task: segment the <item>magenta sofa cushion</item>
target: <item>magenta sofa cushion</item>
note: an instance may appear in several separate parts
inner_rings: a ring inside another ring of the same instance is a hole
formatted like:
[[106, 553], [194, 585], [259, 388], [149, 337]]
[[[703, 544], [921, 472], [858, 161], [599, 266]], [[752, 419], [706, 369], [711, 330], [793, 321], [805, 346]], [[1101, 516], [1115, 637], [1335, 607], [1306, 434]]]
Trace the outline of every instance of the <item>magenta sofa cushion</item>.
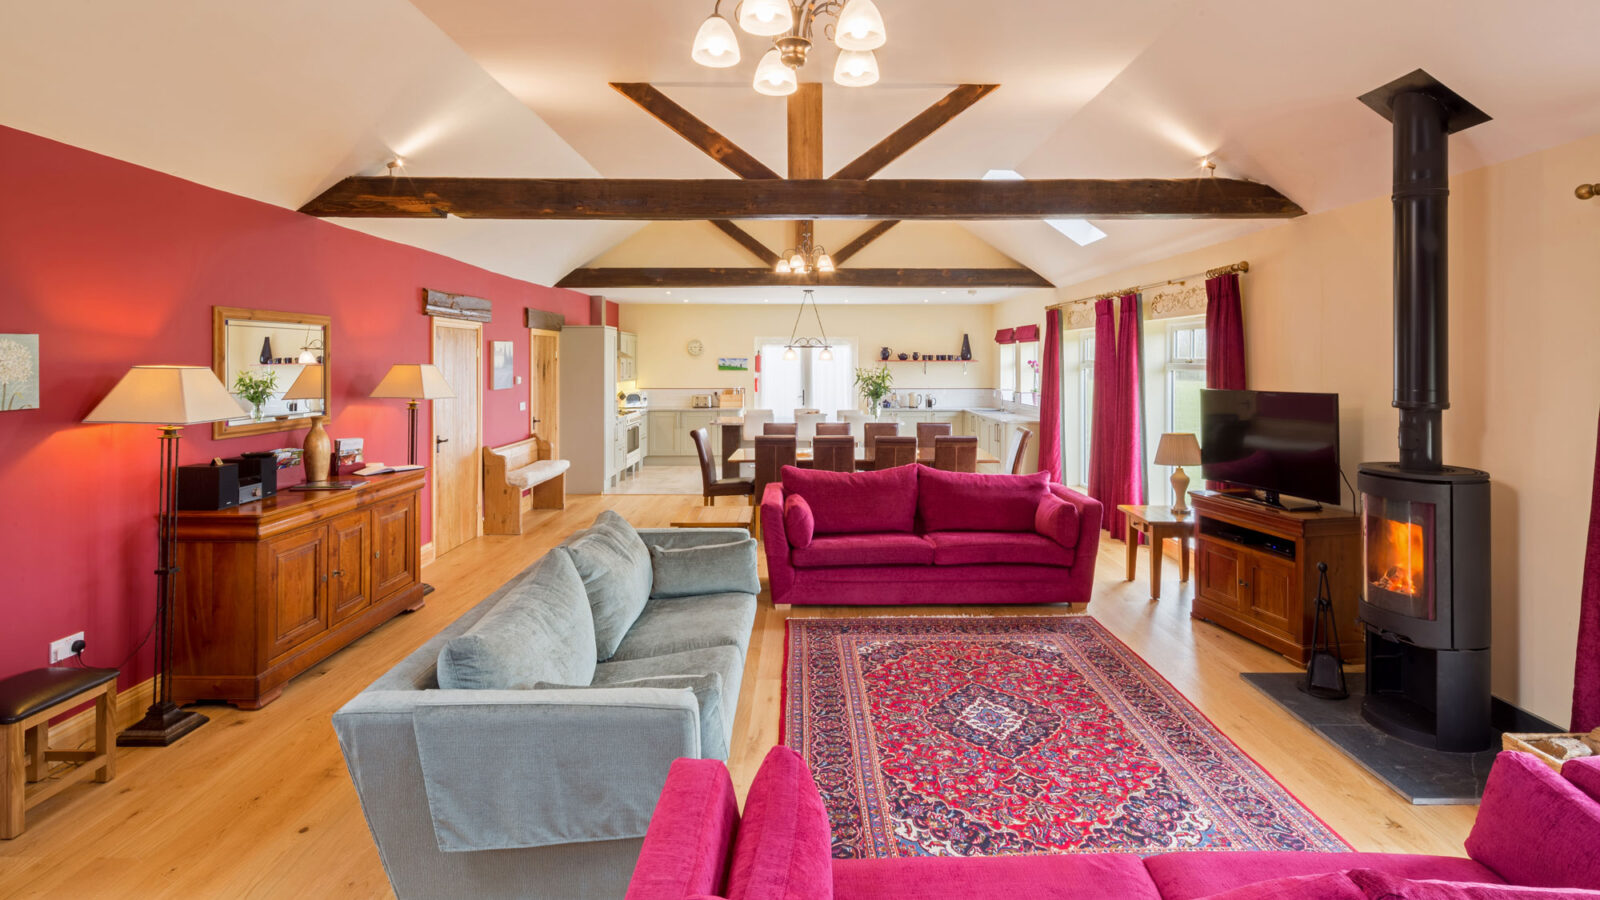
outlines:
[[1143, 861], [1164, 900], [1194, 900], [1258, 882], [1295, 876], [1326, 874], [1356, 868], [1378, 869], [1406, 877], [1494, 883], [1502, 880], [1492, 871], [1471, 859], [1423, 855], [1364, 853], [1253, 851], [1234, 852], [1183, 851], [1153, 856]]
[[727, 893], [729, 900], [830, 900], [833, 892], [830, 826], [826, 809], [807, 765], [793, 749], [779, 745], [770, 750], [749, 787], [740, 827], [734, 841]]
[[1027, 564], [1069, 566], [1073, 563], [1073, 552], [1052, 540], [1035, 533], [964, 531], [930, 532], [924, 536], [933, 548], [932, 560], [934, 564], [944, 566], [999, 563], [1004, 564]]
[[909, 533], [913, 531], [917, 509], [918, 488], [916, 467], [908, 466], [876, 471], [849, 473], [807, 470], [785, 465], [781, 477], [785, 492], [799, 494], [810, 505], [817, 535], [886, 532]]
[[1211, 895], [1204, 900], [1367, 900], [1367, 894], [1360, 888], [1343, 872], [1294, 876], [1253, 883]]
[[793, 553], [793, 565], [798, 568], [839, 567], [873, 567], [883, 565], [931, 565], [934, 561], [935, 552], [932, 544], [922, 536], [898, 533], [822, 535], [813, 539], [809, 546], [802, 548], [797, 546]]
[[1080, 529], [1078, 507], [1051, 493], [1047, 492], [1035, 511], [1034, 522], [1034, 530], [1039, 534], [1053, 541], [1064, 548], [1072, 548], [1076, 546]]
[[1158, 900], [1159, 896], [1136, 855], [1091, 853], [969, 858], [929, 857], [833, 860], [835, 900], [954, 900], [960, 898], [993, 898], [997, 900]]
[[1600, 804], [1600, 757], [1591, 756], [1567, 761], [1563, 764], [1560, 775], [1596, 802]]
[[1596, 842], [1600, 832], [1600, 804], [1528, 753], [1504, 752], [1496, 756], [1480, 805], [1480, 812], [1464, 845], [1469, 855], [1510, 883], [1542, 887], [1591, 888], [1600, 884], [1600, 853]]
[[1036, 514], [1041, 501], [1048, 493], [1048, 473], [1040, 472], [1029, 475], [985, 474], [947, 472], [919, 464], [915, 468], [917, 475], [917, 511], [925, 531], [985, 531], [1034, 532]]
[[1404, 900], [1554, 900], [1559, 897], [1574, 900], [1582, 898], [1600, 898], [1600, 891], [1568, 888], [1541, 888], [1521, 886], [1450, 881], [1409, 879], [1385, 872], [1365, 869], [1357, 869], [1345, 873], [1350, 881], [1362, 889], [1357, 896], [1365, 900], [1390, 900], [1395, 897]]
[[652, 816], [626, 896], [627, 900], [647, 900], [658, 897], [684, 897], [716, 894], [722, 889], [729, 862], [729, 852], [739, 818], [733, 786], [727, 768], [717, 760], [681, 758], [673, 761], [655, 812]]
[[815, 519], [805, 498], [798, 494], [790, 494], [785, 498], [783, 510], [785, 531], [790, 545], [799, 548], [808, 547], [812, 542], [815, 532]]

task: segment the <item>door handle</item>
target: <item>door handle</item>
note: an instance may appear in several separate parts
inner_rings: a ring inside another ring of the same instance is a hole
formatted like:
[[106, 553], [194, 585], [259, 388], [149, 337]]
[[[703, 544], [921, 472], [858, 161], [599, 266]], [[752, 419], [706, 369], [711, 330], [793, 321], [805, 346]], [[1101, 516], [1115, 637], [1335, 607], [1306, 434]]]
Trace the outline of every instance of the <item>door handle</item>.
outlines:
[[436, 456], [439, 451], [439, 445], [440, 445], [449, 441], [449, 439], [447, 438], [435, 436], [435, 446]]

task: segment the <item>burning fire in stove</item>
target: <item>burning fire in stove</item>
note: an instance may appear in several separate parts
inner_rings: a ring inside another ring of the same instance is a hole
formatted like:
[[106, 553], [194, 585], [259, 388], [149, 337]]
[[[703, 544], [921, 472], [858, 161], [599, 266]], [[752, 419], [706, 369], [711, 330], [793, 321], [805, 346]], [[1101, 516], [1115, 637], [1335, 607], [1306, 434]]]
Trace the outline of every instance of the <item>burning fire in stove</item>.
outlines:
[[1424, 531], [1419, 523], [1384, 519], [1376, 534], [1369, 534], [1369, 557], [1368, 574], [1374, 587], [1414, 597], [1421, 595], [1425, 561]]

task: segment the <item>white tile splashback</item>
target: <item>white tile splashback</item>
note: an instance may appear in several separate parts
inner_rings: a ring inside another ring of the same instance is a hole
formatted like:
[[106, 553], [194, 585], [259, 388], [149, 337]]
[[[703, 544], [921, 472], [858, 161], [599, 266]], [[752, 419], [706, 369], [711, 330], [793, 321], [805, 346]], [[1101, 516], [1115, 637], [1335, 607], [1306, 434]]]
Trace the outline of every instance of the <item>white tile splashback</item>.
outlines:
[[[1016, 405], [1002, 403], [999, 399], [1000, 392], [991, 389], [963, 388], [933, 389], [895, 391], [892, 396], [898, 399], [907, 398], [914, 393], [923, 397], [934, 396], [936, 403], [935, 408], [957, 409], [968, 408], [1005, 408]], [[719, 388], [643, 388], [642, 391], [648, 395], [650, 407], [664, 409], [688, 409], [693, 407], [693, 398], [698, 395], [719, 393]], [[746, 391], [746, 404], [748, 408], [758, 408], [758, 401], [752, 392]], [[786, 418], [793, 410], [783, 411], [775, 410], [779, 418]], [[836, 411], [828, 410], [830, 418]]]

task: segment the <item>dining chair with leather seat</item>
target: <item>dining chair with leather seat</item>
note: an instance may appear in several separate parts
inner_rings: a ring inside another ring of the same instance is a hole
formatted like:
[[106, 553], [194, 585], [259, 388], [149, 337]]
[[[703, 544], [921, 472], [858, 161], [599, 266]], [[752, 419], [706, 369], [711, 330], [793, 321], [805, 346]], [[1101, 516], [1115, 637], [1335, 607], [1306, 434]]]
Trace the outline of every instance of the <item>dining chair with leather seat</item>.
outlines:
[[916, 441], [919, 448], [931, 448], [935, 438], [942, 435], [947, 436], [952, 434], [953, 429], [951, 424], [946, 422], [927, 422], [925, 423], [917, 423], [916, 430]]
[[878, 470], [913, 464], [917, 461], [917, 441], [915, 437], [894, 435], [876, 438], [873, 457], [873, 468]]
[[813, 439], [812, 446], [813, 455], [812, 469], [817, 470], [843, 472], [854, 472], [856, 468], [855, 441], [849, 434], [828, 436], [820, 435]]
[[955, 472], [976, 472], [977, 450], [977, 436], [954, 436], [942, 435], [934, 438], [934, 468]]
[[889, 422], [870, 422], [864, 425], [864, 446], [868, 459], [873, 456], [876, 440], [884, 437], [897, 435], [899, 424], [896, 420]]
[[832, 423], [824, 422], [816, 423], [815, 435], [820, 436], [847, 436], [851, 433], [849, 423], [845, 422]]
[[737, 478], [719, 478], [711, 450], [709, 434], [706, 428], [702, 427], [691, 430], [691, 435], [700, 464], [704, 505], [714, 505], [717, 497], [724, 496], [742, 496], [751, 497], [753, 504], [754, 483], [751, 479]]
[[789, 423], [767, 422], [763, 424], [762, 434], [768, 436], [796, 436], [798, 427], [796, 423]]
[[1010, 461], [1009, 472], [1013, 474], [1026, 474], [1021, 471], [1024, 464], [1027, 446], [1032, 436], [1032, 430], [1018, 426], [1018, 433], [1013, 455]]

